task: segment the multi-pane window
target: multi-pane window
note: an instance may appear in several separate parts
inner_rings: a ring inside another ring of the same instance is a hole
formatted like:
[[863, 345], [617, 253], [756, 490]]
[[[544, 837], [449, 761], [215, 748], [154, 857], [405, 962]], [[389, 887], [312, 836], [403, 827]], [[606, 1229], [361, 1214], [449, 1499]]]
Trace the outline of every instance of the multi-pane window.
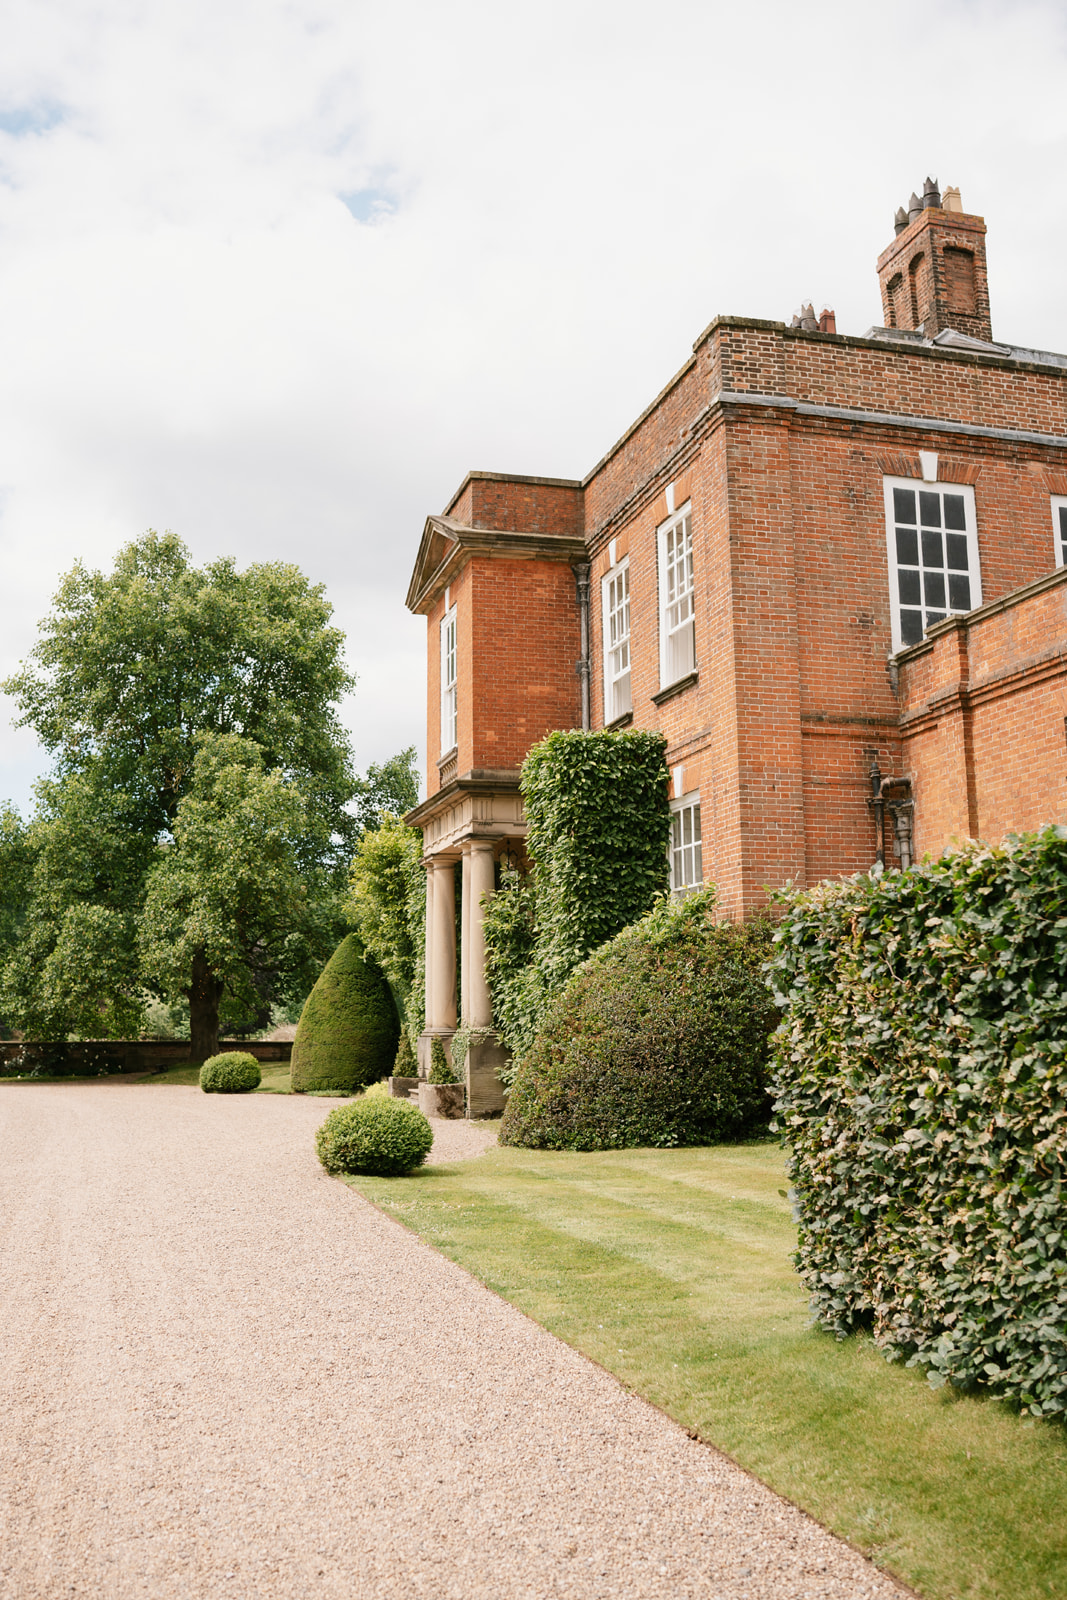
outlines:
[[629, 564], [625, 561], [606, 575], [602, 585], [604, 657], [604, 721], [609, 723], [632, 710], [631, 685]]
[[1056, 496], [1052, 500], [1052, 507], [1056, 563], [1057, 567], [1067, 567], [1067, 497]]
[[441, 750], [443, 755], [454, 748], [457, 743], [457, 634], [456, 609], [454, 605], [446, 614], [441, 625]]
[[671, 804], [670, 876], [672, 893], [679, 894], [703, 884], [703, 874], [701, 847], [701, 826], [699, 793], [692, 793]]
[[885, 490], [894, 651], [919, 642], [927, 629], [952, 614], [965, 613], [982, 603], [975, 522], [973, 490], [965, 486], [929, 484], [886, 478]]
[[692, 672], [696, 667], [692, 523], [690, 507], [686, 506], [658, 531], [659, 554], [661, 685], [665, 687]]

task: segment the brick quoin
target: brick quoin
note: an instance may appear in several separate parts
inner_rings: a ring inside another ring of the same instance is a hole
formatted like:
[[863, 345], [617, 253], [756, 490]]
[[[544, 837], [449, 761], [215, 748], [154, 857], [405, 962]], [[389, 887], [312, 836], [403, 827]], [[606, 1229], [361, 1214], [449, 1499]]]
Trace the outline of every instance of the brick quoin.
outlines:
[[[1067, 357], [992, 343], [983, 219], [950, 207], [950, 190], [904, 224], [877, 262], [885, 324], [857, 337], [739, 317], [717, 317], [662, 392], [582, 481], [470, 472], [442, 515], [428, 519], [407, 603], [428, 619], [428, 797], [448, 798], [476, 773], [516, 774], [527, 748], [552, 728], [581, 726], [579, 576], [589, 564], [589, 726], [605, 724], [602, 583], [614, 559], [630, 561], [632, 726], [664, 733], [670, 767], [684, 767], [684, 790], [701, 796], [704, 878], [717, 884], [723, 914], [738, 918], [765, 905], [769, 891], [869, 869], [876, 853], [869, 769], [912, 785], [915, 850], [933, 854], [971, 835], [994, 841], [1008, 831], [1067, 820], [1067, 571], [1057, 568], [1052, 496], [1067, 495]], [[983, 606], [929, 629], [922, 643], [893, 654], [884, 479], [921, 480], [936, 456], [936, 483], [973, 489]], [[692, 506], [697, 677], [677, 694], [661, 694], [658, 529], [685, 502]], [[459, 734], [455, 760], [440, 773], [440, 631], [446, 588], [459, 620]]]

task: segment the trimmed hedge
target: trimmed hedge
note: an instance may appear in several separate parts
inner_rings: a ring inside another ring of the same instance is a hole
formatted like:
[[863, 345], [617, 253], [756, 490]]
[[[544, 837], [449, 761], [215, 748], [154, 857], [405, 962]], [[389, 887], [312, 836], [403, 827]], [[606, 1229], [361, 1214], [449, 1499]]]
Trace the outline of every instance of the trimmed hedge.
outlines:
[[585, 1150], [645, 1146], [704, 1145], [766, 1133], [770, 1112], [766, 1083], [770, 1033], [779, 1019], [761, 972], [770, 947], [770, 925], [762, 921], [741, 926], [713, 921], [715, 891], [709, 888], [678, 903], [665, 902], [603, 947], [578, 969], [548, 1010], [534, 1046], [520, 1063], [502, 1122], [500, 1143], [545, 1148]]
[[199, 1075], [199, 1086], [205, 1093], [238, 1093], [249, 1092], [259, 1087], [261, 1080], [261, 1071], [259, 1061], [248, 1052], [232, 1051], [217, 1054], [206, 1060], [201, 1067]]
[[785, 1016], [776, 1040], [776, 1122], [788, 1146], [800, 1225], [798, 1263], [819, 1321], [841, 1335], [866, 1322], [889, 1356], [926, 1366], [931, 1383], [983, 1387], [1045, 1416], [1063, 1415], [1067, 1400], [1067, 827], [1056, 827], [991, 848], [974, 845], [915, 869], [824, 886], [798, 897], [777, 936], [773, 975]]
[[390, 1074], [396, 1055], [400, 1029], [390, 990], [380, 969], [356, 935], [350, 934], [342, 941], [321, 974], [304, 1005], [297, 1028], [291, 1059], [291, 1084], [294, 1092], [332, 1090], [352, 1093]]
[[316, 1133], [316, 1147], [320, 1162], [328, 1172], [367, 1173], [388, 1176], [401, 1175], [423, 1164], [432, 1146], [433, 1134], [428, 1119], [410, 1102], [375, 1095], [332, 1110]]

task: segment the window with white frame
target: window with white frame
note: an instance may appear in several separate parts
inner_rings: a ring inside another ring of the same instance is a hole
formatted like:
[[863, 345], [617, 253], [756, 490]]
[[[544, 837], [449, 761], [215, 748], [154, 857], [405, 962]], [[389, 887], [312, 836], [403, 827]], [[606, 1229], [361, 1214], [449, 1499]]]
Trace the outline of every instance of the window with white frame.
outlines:
[[1055, 545], [1056, 567], [1067, 567], [1067, 497], [1056, 496], [1052, 498], [1052, 510]]
[[441, 624], [441, 750], [442, 756], [457, 745], [457, 609], [454, 605], [446, 614]]
[[694, 581], [691, 508], [688, 504], [658, 529], [660, 612], [660, 687], [666, 687], [696, 670], [695, 644]]
[[944, 485], [888, 477], [884, 481], [893, 647], [895, 651], [919, 642], [928, 628], [950, 615], [964, 613], [982, 604], [973, 488], [960, 485]]
[[693, 792], [671, 803], [670, 875], [672, 892], [677, 895], [703, 885], [703, 876], [701, 845], [700, 792]]
[[609, 571], [602, 581], [603, 636], [604, 646], [604, 722], [610, 723], [632, 710], [630, 646], [630, 581], [628, 561], [624, 561]]

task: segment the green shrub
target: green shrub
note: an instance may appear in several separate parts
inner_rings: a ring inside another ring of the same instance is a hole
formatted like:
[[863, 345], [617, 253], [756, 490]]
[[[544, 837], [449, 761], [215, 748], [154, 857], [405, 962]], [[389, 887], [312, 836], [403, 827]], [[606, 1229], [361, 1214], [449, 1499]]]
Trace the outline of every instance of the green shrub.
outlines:
[[433, 1134], [427, 1119], [412, 1103], [373, 1095], [331, 1111], [317, 1132], [316, 1146], [320, 1162], [328, 1172], [368, 1173], [387, 1176], [400, 1175], [410, 1171], [424, 1162], [432, 1146]]
[[350, 934], [342, 941], [321, 974], [303, 1008], [294, 1041], [291, 1066], [293, 1092], [332, 1090], [350, 1093], [389, 1075], [395, 1058], [400, 1030], [388, 983], [355, 934]]
[[766, 1088], [768, 1038], [778, 1018], [761, 972], [769, 949], [770, 925], [762, 922], [739, 926], [713, 921], [714, 889], [707, 889], [678, 903], [662, 901], [650, 914], [617, 936], [582, 965], [548, 1009], [536, 1043], [519, 1065], [502, 1123], [501, 1143], [546, 1148], [588, 1150], [640, 1146], [702, 1145], [765, 1133], [771, 1108]]
[[406, 1029], [401, 1029], [397, 1050], [392, 1069], [392, 1077], [417, 1077], [417, 1061]]
[[602, 732], [555, 731], [530, 749], [522, 767], [521, 788], [528, 827], [526, 846], [533, 867], [529, 877], [507, 872], [487, 911], [485, 926], [487, 971], [498, 1032], [517, 1059], [530, 1049], [546, 1008], [576, 966], [604, 942], [649, 911], [670, 880], [667, 853], [670, 819], [664, 737], [647, 731]]
[[1067, 1401], [1067, 828], [1054, 827], [993, 849], [975, 845], [918, 868], [818, 888], [797, 898], [778, 935], [773, 971], [785, 1015], [776, 1040], [775, 1086], [777, 1123], [788, 1145], [800, 1224], [798, 1263], [820, 1322], [841, 1334], [867, 1321], [887, 1354], [926, 1366], [931, 1383], [984, 1386], [1043, 1415], [1063, 1415]]
[[217, 1053], [204, 1062], [199, 1073], [199, 1086], [206, 1093], [241, 1093], [251, 1091], [259, 1087], [261, 1080], [260, 1064], [250, 1053], [239, 1051]]
[[[363, 834], [351, 866], [349, 891], [344, 910], [366, 949], [378, 964], [390, 986], [401, 1022], [413, 1051], [423, 1027], [425, 1006], [425, 941], [426, 873], [422, 863], [424, 844], [421, 830], [409, 828], [395, 816], [379, 814], [378, 825]], [[406, 751], [390, 765], [396, 768], [415, 753]], [[394, 773], [394, 782], [405, 778], [403, 770]], [[409, 771], [407, 776], [417, 791], [417, 782]], [[368, 777], [383, 770], [371, 767]]]
[[428, 1082], [435, 1085], [454, 1084], [460, 1081], [458, 1076], [448, 1058], [441, 1040], [436, 1037], [431, 1041], [431, 1062]]

